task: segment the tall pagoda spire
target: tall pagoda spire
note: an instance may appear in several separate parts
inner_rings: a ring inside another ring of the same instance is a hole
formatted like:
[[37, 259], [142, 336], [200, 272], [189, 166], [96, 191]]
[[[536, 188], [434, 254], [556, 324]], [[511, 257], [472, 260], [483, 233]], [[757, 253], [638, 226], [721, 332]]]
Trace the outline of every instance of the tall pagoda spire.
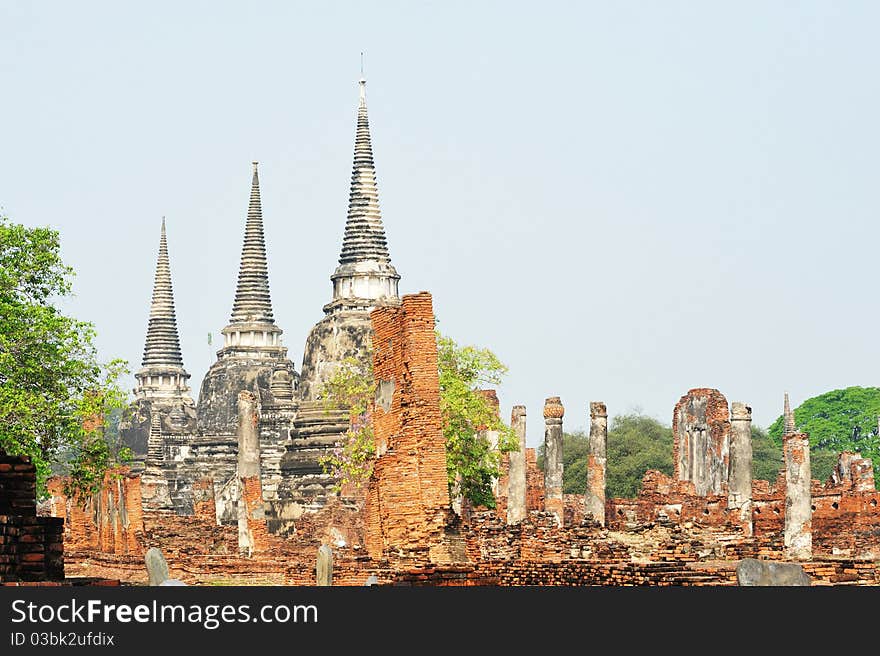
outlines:
[[283, 332], [275, 323], [270, 294], [265, 241], [262, 215], [258, 167], [258, 162], [253, 162], [252, 181], [236, 291], [229, 323], [222, 331], [224, 338], [224, 348], [217, 354], [223, 356], [273, 357], [280, 355], [280, 336]]
[[789, 395], [787, 391], [784, 394], [784, 421], [783, 434], [786, 435], [792, 434], [797, 432], [794, 416], [790, 406]]
[[253, 162], [253, 175], [237, 286], [230, 323], [274, 323], [269, 287], [265, 241], [262, 216], [258, 169], [258, 162]]
[[165, 216], [162, 220], [158, 260], [155, 273], [149, 321], [142, 363], [145, 367], [151, 365], [177, 365], [182, 367], [183, 363], [179, 345], [179, 337], [177, 327], [166, 235]]
[[342, 248], [339, 260], [340, 264], [371, 260], [390, 262], [390, 258], [380, 211], [375, 167], [373, 157], [366, 101], [366, 80], [362, 78], [359, 82], [359, 101], [353, 165], [348, 211]]
[[178, 396], [188, 391], [186, 381], [190, 376], [184, 369], [180, 348], [174, 301], [166, 234], [165, 217], [162, 217], [159, 251], [154, 282], [148, 327], [143, 354], [142, 367], [136, 374], [138, 382], [137, 395], [144, 398]]
[[366, 79], [360, 78], [359, 83], [359, 99], [352, 174], [347, 216], [339, 264], [331, 279], [334, 285], [333, 301], [324, 308], [327, 313], [339, 308], [353, 308], [364, 309], [374, 306], [382, 299], [397, 303], [399, 276], [391, 263], [379, 205], [378, 192], [366, 103]]

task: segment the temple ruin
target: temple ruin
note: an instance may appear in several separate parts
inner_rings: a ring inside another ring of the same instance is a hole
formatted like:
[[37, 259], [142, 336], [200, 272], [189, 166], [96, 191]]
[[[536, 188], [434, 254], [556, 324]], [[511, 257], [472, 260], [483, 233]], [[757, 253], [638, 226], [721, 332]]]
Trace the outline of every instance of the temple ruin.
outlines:
[[[332, 297], [307, 339], [299, 372], [289, 358], [273, 314], [257, 164], [253, 168], [238, 278], [223, 343], [193, 402], [179, 344], [166, 227], [163, 219], [143, 361], [124, 438], [139, 457], [133, 465], [108, 471], [94, 495], [74, 495], [61, 477], [48, 480], [49, 500], [37, 507], [34, 465], [26, 458], [0, 455], [0, 581], [7, 583], [92, 581], [147, 584], [144, 556], [154, 546], [166, 554], [170, 576], [190, 584], [373, 585], [737, 585], [736, 565], [744, 559], [799, 562], [814, 584], [880, 584], [880, 512], [871, 461], [856, 453], [842, 452], [828, 482], [811, 479], [809, 436], [798, 431], [785, 394], [784, 462], [774, 481], [752, 480], [751, 406], [727, 399], [717, 388], [695, 387], [682, 396], [672, 409], [673, 475], [647, 470], [635, 498], [608, 497], [608, 409], [602, 400], [567, 409], [559, 396], [548, 396], [539, 416], [544, 422], [544, 467], [538, 468], [535, 450], [526, 446], [527, 407], [514, 404], [509, 422], [518, 446], [503, 456], [501, 476], [492, 481], [496, 508], [472, 507], [449, 485], [441, 413], [433, 300], [428, 291], [398, 296], [399, 275], [391, 263], [379, 207], [364, 83], [361, 79], [350, 196], [340, 259], [331, 279]], [[340, 490], [320, 458], [339, 445], [354, 420], [346, 410], [326, 410], [318, 397], [322, 385], [349, 357], [372, 366], [376, 391], [368, 414], [376, 456], [364, 487]], [[583, 490], [564, 492], [563, 420], [589, 423], [589, 453]], [[498, 408], [495, 390], [481, 391], [494, 407]]]
[[274, 531], [284, 534], [290, 532], [296, 519], [325, 505], [335, 482], [321, 466], [321, 459], [349, 428], [346, 411], [328, 411], [318, 399], [322, 385], [348, 357], [365, 362], [370, 356], [371, 332], [370, 313], [374, 308], [398, 307], [398, 274], [391, 263], [381, 217], [366, 102], [366, 80], [359, 80], [359, 96], [351, 188], [339, 264], [331, 277], [332, 299], [323, 309], [325, 316], [312, 330], [305, 343], [301, 374], [289, 359], [282, 338], [283, 331], [275, 322], [270, 291], [258, 167], [254, 161], [238, 278], [229, 323], [221, 330], [223, 345], [202, 382], [197, 404], [191, 400], [179, 344], [164, 218], [142, 368], [138, 373], [131, 420], [122, 428], [123, 439], [137, 456], [133, 471], [142, 470], [152, 489], [164, 478], [171, 507], [179, 514], [193, 514], [197, 491], [193, 488], [210, 477], [215, 488], [215, 508], [219, 522], [236, 522], [240, 483], [236, 477], [240, 392], [247, 391], [256, 397], [263, 502]]

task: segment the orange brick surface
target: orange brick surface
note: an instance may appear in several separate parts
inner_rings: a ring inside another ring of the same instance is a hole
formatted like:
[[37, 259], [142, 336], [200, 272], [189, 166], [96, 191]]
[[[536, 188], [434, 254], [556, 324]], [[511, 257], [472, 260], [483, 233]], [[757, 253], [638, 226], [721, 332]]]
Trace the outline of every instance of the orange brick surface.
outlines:
[[450, 507], [446, 467], [446, 456], [439, 405], [439, 377], [433, 307], [430, 294], [424, 292], [404, 296], [400, 307], [376, 309], [371, 314], [374, 337], [374, 377], [380, 390], [393, 386], [389, 407], [377, 405], [371, 413], [378, 455], [370, 480], [366, 504], [366, 546], [371, 556], [378, 557], [389, 551], [409, 554], [418, 559], [429, 559], [430, 550], [441, 543]]

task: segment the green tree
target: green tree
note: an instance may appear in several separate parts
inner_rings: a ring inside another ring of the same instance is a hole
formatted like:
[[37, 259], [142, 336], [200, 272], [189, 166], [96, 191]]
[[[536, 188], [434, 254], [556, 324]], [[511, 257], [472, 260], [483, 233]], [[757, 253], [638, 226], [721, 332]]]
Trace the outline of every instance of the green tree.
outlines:
[[[516, 439], [511, 429], [505, 425], [479, 389], [500, 383], [507, 369], [490, 350], [456, 344], [453, 339], [437, 334], [438, 368], [440, 388], [440, 405], [447, 456], [447, 473], [450, 490], [455, 494], [459, 493], [476, 505], [495, 508], [495, 500], [491, 489], [492, 479], [500, 475], [501, 453], [517, 448]], [[344, 408], [350, 411], [352, 424], [344, 440], [322, 460], [322, 466], [339, 480], [338, 490], [344, 482], [361, 486], [370, 475], [375, 456], [373, 437], [368, 415], [375, 387], [372, 369], [372, 358], [368, 356], [362, 361], [355, 358], [346, 359], [321, 389], [318, 395], [326, 408]], [[497, 431], [499, 435], [498, 445], [493, 448], [486, 435], [487, 431]]]
[[99, 491], [106, 470], [114, 466], [131, 462], [132, 452], [121, 440], [119, 425], [129, 409], [128, 396], [120, 382], [120, 378], [130, 373], [127, 363], [119, 358], [103, 366], [99, 385], [88, 390], [83, 394], [76, 412], [82, 432], [79, 440], [68, 447], [66, 454], [59, 454], [52, 466], [53, 472], [69, 477], [66, 492], [68, 496], [77, 495], [84, 496]]
[[[837, 460], [837, 454], [842, 451], [853, 451], [861, 453], [863, 457], [871, 458], [874, 462], [875, 476], [880, 476], [880, 440], [877, 421], [880, 414], [880, 388], [855, 386], [842, 389], [837, 389], [806, 400], [793, 411], [797, 429], [808, 434], [811, 448], [811, 469], [813, 479], [826, 480]], [[768, 429], [768, 434], [775, 444], [781, 447], [784, 419], [781, 415]]]
[[51, 464], [63, 450], [70, 454], [70, 460], [96, 472], [104, 466], [98, 458], [89, 466], [86, 452], [94, 438], [94, 430], [84, 429], [84, 418], [93, 416], [97, 408], [109, 410], [119, 402], [117, 390], [107, 386], [119, 373], [120, 362], [103, 367], [98, 363], [93, 342], [95, 332], [92, 324], [64, 315], [55, 304], [71, 292], [72, 269], [64, 264], [59, 254], [60, 240], [58, 232], [47, 228], [31, 228], [12, 223], [5, 217], [0, 217], [0, 448], [10, 454], [24, 454], [33, 457], [41, 487], [50, 471]]
[[[492, 479], [500, 475], [501, 454], [519, 447], [513, 431], [502, 422], [495, 409], [478, 390], [488, 386], [499, 385], [508, 369], [490, 349], [456, 345], [453, 339], [438, 334], [438, 352], [440, 403], [447, 457], [447, 473], [451, 488], [476, 505], [495, 508], [495, 499], [491, 489]], [[498, 446], [494, 449], [486, 436], [487, 431], [495, 431], [499, 433]]]
[[350, 483], [359, 488], [367, 481], [372, 471], [375, 453], [375, 446], [369, 414], [373, 397], [374, 383], [372, 368], [372, 356], [369, 351], [363, 361], [354, 357], [347, 357], [339, 365], [331, 378], [326, 381], [319, 391], [318, 397], [326, 410], [341, 409], [349, 411], [350, 425], [342, 441], [327, 455], [320, 460], [325, 471], [332, 474], [337, 481], [335, 488], [338, 493], [344, 483]]
[[783, 464], [781, 448], [771, 439], [766, 430], [752, 423], [751, 431], [753, 456], [752, 461], [752, 475], [754, 480], [765, 480], [773, 483], [776, 479], [779, 471]]
[[636, 496], [641, 486], [641, 480], [647, 470], [654, 469], [671, 476], [673, 472], [672, 453], [672, 429], [653, 418], [639, 413], [630, 413], [614, 416], [608, 429], [607, 456], [607, 496], [612, 497], [631, 498]]
[[[637, 495], [644, 473], [649, 469], [659, 470], [672, 476], [672, 430], [654, 418], [634, 412], [613, 417], [609, 425], [606, 452], [606, 494], [610, 497], [632, 498]], [[563, 434], [563, 493], [582, 494], [586, 490], [589, 443], [588, 435], [583, 430]], [[538, 465], [543, 470], [544, 450], [543, 444], [538, 447], [537, 455]]]

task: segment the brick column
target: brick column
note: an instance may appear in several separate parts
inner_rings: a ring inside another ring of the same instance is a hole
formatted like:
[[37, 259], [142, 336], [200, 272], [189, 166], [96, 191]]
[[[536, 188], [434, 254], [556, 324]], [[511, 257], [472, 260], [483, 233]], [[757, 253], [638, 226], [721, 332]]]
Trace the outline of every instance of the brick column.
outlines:
[[545, 510], [552, 512], [556, 515], [557, 522], [561, 527], [564, 515], [563, 492], [563, 422], [564, 410], [559, 397], [548, 397], [545, 402], [543, 413], [545, 420], [544, 482], [545, 491]]
[[606, 524], [605, 509], [607, 425], [607, 412], [605, 404], [601, 402], [590, 402], [590, 450], [587, 467], [587, 488], [585, 502], [586, 513], [592, 514], [594, 520], [600, 522], [603, 526]]
[[512, 524], [520, 522], [527, 517], [526, 492], [526, 411], [525, 406], [517, 405], [512, 408], [511, 421], [511, 426], [517, 436], [519, 447], [517, 451], [512, 451], [508, 453], [509, 463], [508, 492], [507, 524]]
[[811, 476], [809, 443], [807, 433], [794, 432], [783, 436], [783, 448], [786, 478], [786, 496], [784, 534], [784, 544], [787, 557], [796, 560], [809, 560], [812, 556], [811, 511]]
[[731, 407], [731, 434], [728, 509], [738, 511], [740, 523], [746, 535], [752, 535], [752, 452], [751, 429], [751, 408], [741, 402], [732, 402]]
[[125, 476], [124, 481], [124, 490], [127, 521], [127, 535], [128, 553], [140, 555], [144, 552], [144, 547], [142, 542], [144, 535], [143, 513], [141, 493], [141, 484], [139, 476]]
[[431, 294], [422, 292], [403, 296], [400, 307], [379, 308], [370, 313], [374, 336], [373, 368], [377, 391], [372, 420], [378, 456], [370, 479], [365, 510], [365, 546], [373, 558], [387, 554], [437, 562], [448, 557], [444, 550], [444, 533], [451, 508], [446, 469], [446, 455], [439, 401], [439, 376], [434, 318]]
[[238, 527], [240, 552], [249, 556], [255, 552], [265, 550], [267, 541], [267, 533], [260, 475], [260, 458], [258, 416], [255, 395], [248, 391], [241, 391], [238, 397], [239, 412], [237, 433], [238, 443], [238, 469], [237, 474], [240, 485], [240, 496], [238, 502]]

